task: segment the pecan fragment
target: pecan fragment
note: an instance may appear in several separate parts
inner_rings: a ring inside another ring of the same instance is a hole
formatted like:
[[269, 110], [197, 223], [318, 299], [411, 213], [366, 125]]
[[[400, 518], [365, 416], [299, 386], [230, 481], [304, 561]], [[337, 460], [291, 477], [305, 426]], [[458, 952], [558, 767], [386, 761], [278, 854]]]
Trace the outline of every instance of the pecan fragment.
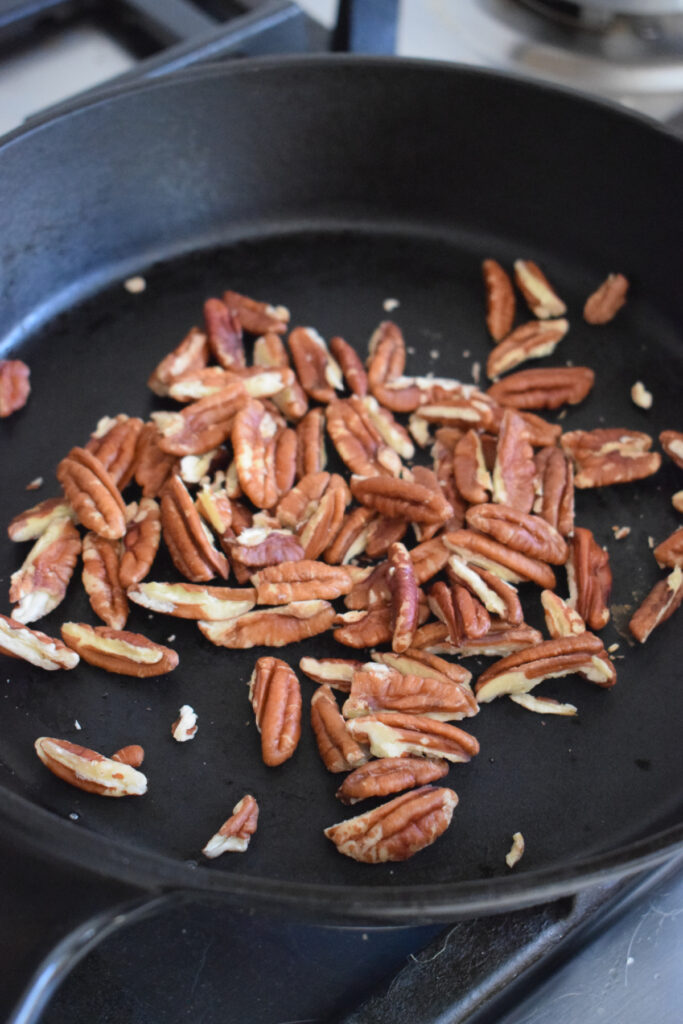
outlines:
[[380, 644], [390, 643], [392, 638], [392, 621], [391, 608], [387, 605], [381, 605], [364, 610], [352, 610], [335, 617], [334, 623], [336, 627], [333, 633], [335, 640], [347, 646], [360, 649]]
[[642, 479], [655, 473], [661, 465], [661, 455], [649, 451], [653, 439], [647, 434], [622, 428], [599, 428], [591, 431], [576, 430], [563, 434], [561, 438], [562, 449], [574, 460], [576, 469], [574, 485], [579, 488], [600, 487]]
[[241, 368], [246, 365], [241, 326], [238, 314], [232, 311], [225, 302], [215, 298], [205, 300], [204, 307], [204, 317], [209, 348], [218, 363], [225, 368]]
[[392, 650], [398, 654], [410, 648], [415, 630], [418, 624], [418, 607], [419, 597], [413, 564], [408, 551], [402, 543], [393, 543], [388, 552], [388, 584], [391, 597], [391, 610]]
[[30, 369], [22, 360], [0, 360], [0, 418], [5, 418], [22, 408], [27, 402], [30, 392]]
[[559, 638], [565, 636], [578, 635], [586, 631], [586, 625], [580, 614], [565, 601], [553, 592], [549, 590], [544, 590], [541, 595], [541, 599], [546, 625], [551, 638]]
[[158, 550], [161, 533], [161, 515], [159, 505], [154, 499], [143, 497], [128, 521], [125, 535], [123, 539], [123, 548], [119, 568], [119, 579], [122, 587], [127, 588], [141, 581], [149, 572]]
[[587, 367], [575, 366], [526, 369], [510, 375], [492, 384], [488, 389], [487, 394], [502, 405], [522, 410], [554, 410], [565, 404], [575, 405], [580, 403], [592, 389], [595, 377], [594, 371]]
[[[379, 404], [376, 398], [367, 395], [361, 399], [362, 406], [370, 420], [384, 442], [402, 458], [410, 460], [414, 457], [415, 449], [408, 432], [401, 424], [397, 422], [392, 413]], [[390, 470], [394, 464], [389, 455], [385, 453], [378, 456], [379, 463]]]
[[369, 863], [382, 863], [388, 861], [403, 861], [430, 845], [448, 828], [458, 799], [456, 794], [450, 789], [425, 786], [394, 798], [373, 810], [327, 828], [324, 832], [342, 854], [360, 862]]
[[217, 447], [231, 436], [235, 419], [239, 411], [249, 400], [244, 384], [240, 379], [234, 379], [230, 384], [216, 392], [189, 404], [180, 412], [160, 412], [151, 414], [159, 432], [158, 446], [167, 454], [179, 456], [203, 454]]
[[113, 629], [122, 630], [125, 626], [128, 616], [128, 603], [125, 590], [120, 580], [120, 564], [121, 544], [117, 541], [111, 541], [88, 532], [83, 539], [83, 565], [82, 580], [92, 608], [96, 615]]
[[372, 652], [371, 658], [375, 661], [387, 665], [405, 675], [411, 675], [430, 678], [443, 682], [449, 682], [457, 686], [468, 687], [472, 677], [471, 673], [462, 666], [446, 660], [422, 650], [411, 648], [405, 652], [399, 655], [389, 652]]
[[20, 568], [12, 574], [9, 598], [11, 603], [17, 603], [11, 617], [22, 623], [35, 621], [48, 614], [63, 600], [81, 550], [81, 538], [70, 518], [52, 519], [47, 528], [39, 537]]
[[664, 430], [659, 435], [659, 440], [662, 447], [666, 453], [675, 463], [679, 468], [683, 469], [683, 433], [672, 430]]
[[475, 737], [457, 727], [433, 718], [396, 712], [380, 712], [348, 720], [350, 733], [361, 742], [369, 743], [371, 752], [375, 757], [391, 757], [409, 754], [441, 758], [456, 763], [467, 762], [479, 752], [479, 744]]
[[341, 527], [350, 497], [349, 490], [343, 478], [337, 474], [332, 474], [316, 509], [301, 528], [298, 535], [307, 559], [316, 559], [321, 555]]
[[302, 658], [299, 663], [299, 667], [304, 674], [319, 684], [326, 684], [335, 689], [345, 692], [350, 691], [354, 671], [362, 667], [364, 663], [360, 660], [336, 658], [326, 658], [318, 659], [307, 656]]
[[172, 671], [178, 664], [178, 655], [174, 650], [155, 643], [142, 635], [126, 631], [116, 630], [106, 626], [92, 627], [84, 623], [66, 622], [61, 627], [62, 638], [67, 645], [77, 652], [84, 661], [113, 673], [141, 678], [160, 675]]
[[556, 582], [554, 573], [549, 566], [520, 552], [514, 551], [490, 537], [467, 530], [459, 530], [444, 535], [443, 540], [446, 547], [464, 561], [488, 570], [510, 583], [518, 583], [528, 579], [546, 589], [554, 589]]
[[326, 562], [333, 564], [346, 564], [365, 551], [370, 532], [370, 527], [376, 516], [372, 510], [358, 506], [345, 516], [335, 538], [325, 550], [323, 556]]
[[313, 594], [319, 599], [333, 600], [349, 592], [357, 582], [367, 577], [372, 570], [353, 566], [345, 567], [332, 566], [325, 563], [306, 559], [296, 561], [284, 562], [261, 569], [251, 577], [251, 581], [256, 590], [257, 603], [268, 605], [286, 604], [292, 601], [305, 600]]
[[[512, 626], [519, 625], [523, 619], [523, 611], [515, 587], [495, 574], [483, 568], [470, 565], [456, 555], [450, 555], [448, 562], [448, 575], [451, 583], [459, 583], [473, 593], [488, 612], [499, 617], [500, 621]], [[467, 639], [466, 633], [461, 639]]]
[[178, 378], [185, 373], [199, 371], [207, 365], [209, 354], [208, 341], [205, 333], [194, 326], [180, 344], [159, 363], [148, 379], [147, 386], [157, 395], [164, 397], [168, 395], [170, 385]]
[[653, 553], [658, 565], [662, 568], [666, 567], [673, 568], [677, 566], [683, 566], [683, 527], [680, 527], [654, 548]]
[[179, 717], [173, 724], [171, 728], [172, 737], [178, 742], [187, 742], [193, 739], [196, 735], [198, 730], [197, 721], [197, 714], [190, 705], [184, 704], [179, 710]]
[[235, 463], [240, 485], [246, 496], [257, 506], [265, 509], [272, 508], [276, 503], [280, 494], [276, 474], [277, 422], [260, 401], [250, 399], [236, 415], [232, 432], [232, 441], [235, 457]]
[[369, 756], [366, 748], [357, 742], [350, 733], [332, 692], [328, 684], [323, 684], [315, 692], [311, 701], [311, 722], [320, 755], [327, 770], [334, 773], [349, 771], [367, 762]]
[[660, 625], [672, 615], [680, 605], [683, 600], [683, 572], [680, 566], [676, 566], [668, 576], [656, 584], [633, 615], [629, 623], [629, 629], [633, 636], [642, 644], [646, 641], [654, 629]]
[[510, 277], [500, 264], [495, 259], [485, 259], [482, 264], [482, 268], [486, 293], [486, 321], [489, 332], [494, 341], [500, 342], [509, 334], [514, 320], [516, 304], [513, 286]]
[[233, 316], [237, 316], [243, 328], [251, 333], [258, 335], [270, 333], [281, 334], [287, 330], [290, 318], [289, 310], [283, 305], [274, 306], [269, 303], [258, 301], [234, 291], [228, 289], [222, 296], [224, 302]]
[[561, 703], [553, 698], [538, 696], [528, 692], [522, 693], [513, 693], [509, 695], [512, 701], [528, 710], [539, 714], [560, 716], [563, 717], [573, 717], [577, 715], [577, 710], [576, 706], [569, 703]]
[[152, 611], [180, 618], [214, 621], [220, 622], [243, 615], [252, 610], [256, 602], [255, 591], [251, 588], [229, 588], [188, 583], [142, 582], [129, 588], [127, 592], [128, 598], [137, 604]]
[[108, 797], [139, 796], [147, 791], [147, 781], [145, 776], [135, 768], [104, 756], [90, 749], [62, 740], [46, 737], [39, 737], [35, 742], [36, 753], [45, 766], [59, 778], [82, 790]]
[[514, 263], [515, 280], [531, 311], [537, 318], [544, 319], [563, 316], [566, 311], [566, 305], [557, 295], [538, 265], [534, 261], [518, 259]]
[[212, 622], [203, 620], [198, 622], [199, 629], [206, 638], [216, 645], [234, 649], [243, 649], [258, 646], [278, 647], [297, 642], [326, 631], [331, 627], [335, 614], [333, 606], [322, 599], [296, 602], [264, 610], [256, 610], [227, 621]]
[[356, 769], [348, 775], [335, 794], [342, 803], [350, 805], [369, 798], [381, 797], [422, 786], [437, 781], [449, 773], [448, 762], [440, 760], [409, 757], [375, 759]]
[[71, 450], [68, 456], [59, 463], [57, 470], [57, 477], [64, 490], [67, 500], [73, 508], [79, 522], [88, 529], [108, 539], [119, 539], [125, 534], [125, 507], [122, 497], [111, 476], [97, 458], [85, 449], [76, 447]]
[[564, 564], [568, 555], [567, 544], [558, 531], [542, 518], [521, 511], [505, 504], [489, 504], [474, 505], [467, 511], [466, 518], [468, 526], [482, 533], [488, 534], [509, 547], [539, 560], [556, 565]]
[[335, 391], [343, 389], [343, 377], [341, 368], [330, 352], [324, 340], [317, 331], [312, 328], [299, 327], [294, 329], [288, 337], [290, 350], [299, 381], [304, 390], [311, 398], [324, 404], [331, 402], [335, 397]]
[[612, 584], [612, 575], [607, 551], [599, 546], [590, 530], [576, 527], [571, 543], [566, 568], [570, 593], [569, 606], [574, 608], [591, 629], [598, 630], [603, 628], [610, 619], [609, 601]]
[[207, 858], [214, 859], [226, 852], [244, 852], [257, 828], [259, 811], [258, 802], [248, 793], [234, 806], [232, 814], [211, 838], [201, 851]]
[[493, 626], [481, 639], [467, 639], [458, 647], [447, 639], [448, 627], [440, 622], [433, 622], [426, 625], [416, 632], [415, 645], [426, 652], [464, 657], [473, 657], [477, 656], [494, 657], [506, 656], [530, 647], [541, 642], [544, 638], [540, 632], [524, 623], [514, 627], [505, 626], [499, 627]]
[[177, 475], [174, 475], [166, 485], [161, 497], [161, 525], [163, 536], [174, 564], [180, 573], [192, 582], [202, 582], [210, 580], [217, 574], [226, 579], [228, 574], [228, 564], [225, 556], [214, 547], [211, 537], [201, 520], [194, 504], [185, 486]]
[[299, 742], [301, 731], [301, 709], [302, 703], [300, 686], [296, 675], [289, 665], [275, 657], [261, 657], [257, 661], [249, 683], [249, 696], [254, 712], [257, 727], [261, 736], [262, 757], [265, 764], [272, 767], [282, 764], [292, 756]]
[[620, 308], [625, 304], [629, 283], [626, 277], [621, 274], [610, 273], [606, 279], [588, 298], [584, 306], [583, 315], [586, 322], [595, 325], [604, 324], [612, 320]]
[[354, 394], [362, 397], [367, 394], [368, 385], [367, 376], [362, 361], [354, 348], [341, 337], [336, 336], [330, 339], [329, 350], [340, 366], [349, 390]]
[[535, 456], [535, 461], [537, 474], [536, 483], [539, 493], [534, 504], [534, 512], [560, 533], [564, 537], [571, 536], [574, 528], [574, 477], [572, 463], [560, 449], [553, 447], [544, 447]]
[[22, 660], [49, 671], [74, 668], [80, 661], [78, 654], [59, 640], [22, 624], [15, 620], [0, 614], [0, 653]]
[[486, 467], [481, 440], [480, 436], [473, 430], [468, 430], [456, 443], [453, 455], [453, 470], [456, 488], [466, 501], [472, 504], [479, 504], [489, 500], [492, 484], [490, 475]]
[[173, 456], [162, 450], [159, 444], [160, 435], [154, 423], [148, 423], [143, 426], [138, 439], [134, 472], [135, 481], [142, 489], [143, 497], [153, 498], [158, 496], [171, 475], [175, 472], [178, 460]]
[[253, 573], [265, 567], [298, 560], [304, 557], [304, 550], [299, 540], [288, 531], [254, 525], [243, 529], [237, 538], [225, 534], [221, 542], [225, 550], [229, 552], [236, 577], [240, 583], [248, 581]]
[[486, 366], [487, 377], [493, 379], [530, 359], [537, 359], [551, 355], [569, 329], [569, 323], [565, 318], [549, 321], [531, 321], [518, 327], [506, 338], [495, 346], [489, 355]]
[[371, 662], [353, 673], [350, 695], [343, 705], [342, 712], [347, 719], [377, 712], [400, 712], [413, 715], [421, 715], [442, 721], [457, 720], [474, 715], [478, 712], [478, 706], [469, 688], [428, 676], [404, 674], [386, 664]]
[[12, 519], [8, 527], [8, 536], [12, 541], [19, 542], [37, 539], [55, 519], [76, 518], [70, 505], [62, 498], [50, 498], [43, 501], [19, 514]]
[[111, 755], [111, 759], [120, 763], [128, 765], [134, 768], [138, 768], [144, 761], [144, 750], [140, 745], [132, 744], [121, 748]]
[[296, 427], [297, 437], [297, 452], [296, 473], [299, 480], [309, 474], [315, 474], [324, 471], [327, 461], [324, 437], [325, 429], [325, 410], [317, 406], [302, 417]]
[[413, 412], [421, 402], [420, 388], [410, 380], [397, 387], [392, 387], [404, 372], [406, 363], [406, 352], [404, 339], [400, 328], [391, 321], [383, 321], [370, 338], [369, 346], [368, 373], [368, 386], [371, 393], [386, 408], [398, 413]]
[[346, 399], [340, 399], [330, 402], [327, 408], [327, 429], [331, 439], [340, 457], [351, 472], [363, 476], [385, 475], [398, 476], [401, 466], [401, 461], [396, 452], [384, 442], [363, 401], [356, 396]]
[[533, 450], [528, 440], [528, 432], [524, 421], [513, 409], [506, 409], [501, 422], [496, 451], [496, 458], [492, 478], [493, 485], [492, 494], [493, 502], [510, 506], [524, 513], [529, 513], [534, 503], [535, 491], [534, 483], [536, 472]]
[[442, 494], [409, 480], [380, 477], [361, 477], [355, 476], [351, 478], [351, 492], [358, 502], [366, 507], [374, 509], [384, 516], [395, 519], [406, 519], [412, 522], [432, 524], [442, 524], [453, 514], [453, 510]]
[[514, 833], [512, 838], [513, 840], [511, 848], [505, 858], [506, 863], [509, 868], [513, 868], [519, 861], [523, 855], [525, 848], [525, 841], [521, 832]]
[[104, 417], [98, 422], [96, 430], [91, 436], [85, 447], [95, 456], [108, 472], [119, 490], [123, 490], [132, 478], [137, 457], [137, 443], [144, 423], [138, 418], [131, 418], [124, 414], [119, 414], [116, 418]]

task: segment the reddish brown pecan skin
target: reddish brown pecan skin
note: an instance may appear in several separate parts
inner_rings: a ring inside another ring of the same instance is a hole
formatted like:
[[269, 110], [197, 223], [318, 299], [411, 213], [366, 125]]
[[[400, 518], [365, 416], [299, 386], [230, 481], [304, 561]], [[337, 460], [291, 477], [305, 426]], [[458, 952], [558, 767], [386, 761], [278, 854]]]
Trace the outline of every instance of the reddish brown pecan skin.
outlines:
[[57, 470], [57, 477], [69, 502], [73, 508], [81, 524], [101, 536], [111, 539], [119, 539], [125, 534], [125, 506], [122, 497], [111, 476], [97, 458], [85, 449], [76, 447], [71, 450], [68, 456], [59, 463]]
[[570, 546], [570, 561], [567, 568], [570, 573], [570, 587], [572, 578], [576, 591], [575, 601], [572, 605], [591, 629], [596, 630], [602, 629], [610, 619], [609, 602], [612, 584], [612, 577], [608, 552], [599, 546], [590, 530], [584, 528], [576, 527]]
[[601, 325], [610, 322], [625, 303], [629, 284], [628, 279], [623, 275], [618, 273], [609, 275], [593, 293], [588, 297], [584, 306], [583, 315], [586, 322], [595, 325]]
[[238, 314], [234, 312], [220, 299], [210, 298], [204, 302], [204, 316], [209, 347], [217, 362], [226, 369], [243, 368], [246, 364], [245, 354], [242, 339], [242, 332]]
[[346, 772], [368, 761], [368, 751], [350, 735], [331, 688], [326, 684], [322, 684], [315, 692], [311, 701], [311, 722], [320, 755], [327, 770], [333, 773]]
[[486, 322], [490, 335], [495, 342], [500, 342], [510, 333], [514, 320], [516, 305], [514, 289], [509, 275], [495, 259], [485, 259], [482, 264], [482, 269], [486, 293]]
[[27, 402], [30, 392], [30, 369], [22, 360], [0, 360], [0, 418], [5, 418], [22, 408]]
[[419, 594], [413, 564], [408, 551], [402, 543], [393, 543], [389, 549], [388, 556], [388, 578], [391, 602], [392, 651], [400, 653], [410, 648], [418, 620]]
[[483, 533], [488, 534], [509, 547], [537, 559], [557, 565], [563, 565], [567, 559], [568, 547], [561, 535], [542, 518], [502, 504], [485, 503], [473, 506], [468, 511], [466, 517], [468, 526]]
[[425, 785], [437, 781], [448, 774], [449, 768], [447, 761], [409, 757], [375, 759], [356, 769], [348, 775], [335, 794], [343, 804], [353, 804], [366, 799], [380, 797]]
[[301, 734], [301, 713], [302, 703], [300, 686], [297, 676], [287, 663], [277, 658], [267, 656], [258, 659], [250, 683], [249, 695], [254, 711], [257, 727], [261, 735], [262, 758], [265, 764], [271, 767], [278, 766], [290, 758], [296, 750]]
[[516, 408], [520, 410], [554, 410], [564, 404], [578, 404], [584, 399], [593, 387], [595, 376], [591, 368], [579, 366], [525, 369], [509, 375], [489, 386], [487, 394], [502, 405]]

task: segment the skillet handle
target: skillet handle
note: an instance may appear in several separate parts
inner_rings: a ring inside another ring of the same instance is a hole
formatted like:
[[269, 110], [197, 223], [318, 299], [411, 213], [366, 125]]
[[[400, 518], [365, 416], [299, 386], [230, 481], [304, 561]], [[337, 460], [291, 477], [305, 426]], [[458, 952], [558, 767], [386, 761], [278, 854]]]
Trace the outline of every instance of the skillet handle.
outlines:
[[0, 1020], [9, 1024], [36, 1024], [53, 992], [79, 960], [111, 931], [141, 916], [152, 912], [170, 897], [128, 885], [61, 863], [46, 864], [43, 859], [24, 849], [18, 851], [4, 838], [0, 842], [0, 862], [3, 866], [0, 881], [0, 913], [3, 923], [0, 951]]

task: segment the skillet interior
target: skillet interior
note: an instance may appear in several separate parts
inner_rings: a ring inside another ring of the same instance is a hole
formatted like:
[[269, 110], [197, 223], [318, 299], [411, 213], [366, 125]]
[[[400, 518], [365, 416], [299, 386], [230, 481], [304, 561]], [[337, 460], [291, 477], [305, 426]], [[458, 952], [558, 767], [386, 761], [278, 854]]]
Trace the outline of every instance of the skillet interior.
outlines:
[[[567, 179], [567, 218], [556, 208], [563, 191], [534, 165], [533, 154], [514, 154], [494, 173], [474, 144], [481, 134], [466, 120], [479, 112], [488, 125], [512, 105], [500, 90], [514, 91], [522, 128], [544, 110], [539, 91], [502, 79], [446, 69], [335, 62], [328, 72], [316, 61], [229, 74], [208, 72], [117, 99], [110, 112], [129, 134], [118, 140], [113, 159], [99, 148], [97, 181], [73, 182], [87, 196], [71, 210], [74, 233], [98, 239], [90, 266], [83, 260], [74, 278], [77, 245], [66, 230], [57, 247], [24, 227], [23, 257], [16, 231], [8, 243], [15, 276], [10, 292], [7, 335], [20, 317], [46, 321], [13, 337], [3, 353], [25, 358], [32, 368], [33, 393], [26, 409], [2, 424], [3, 516], [7, 521], [35, 498], [51, 495], [54, 465], [72, 445], [83, 443], [101, 414], [143, 415], [163, 405], [144, 387], [148, 372], [199, 318], [203, 299], [228, 287], [289, 305], [295, 323], [313, 324], [326, 336], [340, 332], [362, 351], [389, 295], [401, 301], [393, 315], [415, 351], [408, 369], [471, 379], [472, 362], [487, 359], [479, 265], [490, 254], [508, 264], [520, 254], [538, 260], [567, 300], [572, 329], [550, 364], [589, 364], [598, 374], [594, 394], [564, 419], [565, 428], [617, 425], [651, 432], [680, 425], [679, 386], [683, 356], [663, 278], [652, 272], [633, 224], [623, 227], [618, 261], [613, 235], [622, 201], [576, 224], [587, 182]], [[542, 692], [578, 704], [579, 721], [544, 719], [499, 700], [468, 723], [483, 751], [469, 766], [454, 766], [447, 781], [461, 796], [451, 829], [437, 844], [405, 864], [368, 868], [338, 856], [321, 829], [346, 815], [333, 797], [338, 780], [323, 771], [308, 728], [294, 759], [273, 772], [262, 765], [245, 686], [259, 651], [227, 652], [208, 645], [191, 624], [133, 610], [128, 626], [162, 642], [174, 634], [181, 666], [166, 678], [136, 682], [81, 665], [72, 673], [50, 675], [3, 660], [2, 786], [63, 819], [75, 814], [74, 843], [83, 829], [102, 836], [109, 849], [147, 851], [178, 864], [196, 861], [201, 846], [246, 790], [261, 803], [261, 824], [247, 857], [224, 859], [191, 875], [229, 876], [309, 887], [369, 886], [395, 905], [425, 885], [443, 886], [443, 902], [456, 907], [459, 889], [507, 874], [504, 859], [512, 832], [522, 830], [528, 845], [519, 873], [569, 872], [588, 860], [610, 864], [636, 843], [680, 824], [682, 755], [678, 728], [680, 633], [671, 622], [644, 648], [632, 648], [622, 635], [627, 613], [660, 575], [648, 549], [648, 536], [660, 540], [678, 525], [668, 496], [681, 485], [675, 467], [668, 465], [650, 482], [577, 495], [577, 520], [609, 546], [615, 580], [613, 623], [604, 631], [605, 643], [620, 642], [619, 684], [609, 693], [574, 679], [543, 685]], [[106, 801], [74, 791], [47, 774], [31, 751], [40, 734], [61, 736], [109, 752], [130, 741], [144, 744], [151, 792], [142, 800]], [[619, 268], [634, 279], [633, 299], [611, 326], [589, 329], [579, 318], [583, 299], [606, 272]], [[364, 85], [392, 131], [407, 123], [415, 138], [378, 139], [371, 181], [357, 181], [373, 125], [349, 112], [362, 98]], [[200, 192], [190, 154], [200, 135], [200, 112], [207, 132], [219, 115], [230, 144], [211, 143], [225, 158], [220, 201], [214, 153]], [[607, 110], [557, 94], [553, 99], [584, 117], [588, 140], [601, 120], [660, 145], [660, 134]], [[485, 201], [457, 216], [453, 196], [463, 184], [501, 208], [492, 179], [527, 211], [498, 224]], [[176, 103], [174, 116], [157, 128], [168, 151], [157, 173], [135, 152], [146, 126]], [[278, 91], [286, 82], [292, 109], [301, 90], [314, 99], [306, 122], [293, 112], [288, 132], [273, 140]], [[37, 626], [55, 634], [64, 619], [95, 620], [77, 583], [64, 604]], [[180, 747], [170, 739], [169, 726], [185, 701], [199, 712], [198, 740]], [[76, 117], [76, 133], [102, 132], [112, 145], [111, 119], [100, 106]], [[302, 653], [345, 654], [332, 640], [318, 638], [280, 653], [295, 666]], [[6, 542], [0, 550], [0, 579], [5, 587], [28, 549]], [[329, 199], [304, 192], [314, 176], [308, 160], [321, 160], [332, 176]], [[660, 244], [672, 227], [661, 223], [665, 210], [630, 211]], [[444, 116], [433, 106], [447, 87], [459, 139], [438, 138]], [[630, 402], [630, 385], [642, 378], [656, 399], [649, 413]], [[146, 293], [131, 297], [121, 286], [121, 276], [134, 270], [146, 275]], [[451, 182], [432, 195], [420, 172], [432, 181], [437, 153]], [[69, 278], [75, 288], [58, 315], [44, 316]], [[116, 220], [125, 211], [141, 212], [140, 190], [151, 207], [132, 228]], [[427, 135], [414, 125], [419, 109], [432, 111], [435, 122]], [[192, 215], [168, 228], [179, 202], [195, 204]], [[283, 202], [296, 192], [297, 173], [303, 192], [285, 223]], [[286, 177], [284, 193], [266, 197], [272, 173]], [[336, 128], [324, 135], [321, 119], [326, 108], [336, 111]], [[40, 474], [47, 481], [38, 495], [26, 494], [24, 485]], [[532, 180], [534, 200], [514, 191], [526, 174]], [[614, 542], [612, 525], [631, 525], [628, 539]], [[251, 216], [235, 224], [234, 193]], [[168, 568], [161, 557], [151, 576], [164, 579]], [[258, 149], [246, 166], [242, 142]], [[181, 106], [187, 139], [177, 138]], [[40, 130], [23, 143], [41, 145]], [[32, 306], [25, 275], [34, 277]], [[401, 82], [403, 110], [393, 95]], [[499, 113], [485, 105], [498, 96]]]

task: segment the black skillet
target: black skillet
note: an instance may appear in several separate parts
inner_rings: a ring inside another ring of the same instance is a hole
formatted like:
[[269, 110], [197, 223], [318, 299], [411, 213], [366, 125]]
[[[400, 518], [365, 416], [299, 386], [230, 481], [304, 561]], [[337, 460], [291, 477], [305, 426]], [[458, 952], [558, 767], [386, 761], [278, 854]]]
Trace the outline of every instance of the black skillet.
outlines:
[[[411, 353], [408, 371], [471, 379], [473, 363], [487, 360], [480, 264], [489, 255], [508, 265], [519, 255], [539, 261], [568, 303], [571, 330], [548, 365], [591, 364], [597, 384], [588, 400], [565, 415], [564, 428], [617, 425], [651, 432], [681, 427], [681, 143], [641, 117], [561, 91], [482, 71], [408, 61], [327, 57], [250, 62], [238, 67], [205, 68], [117, 92], [8, 138], [0, 149], [1, 354], [29, 362], [33, 389], [27, 408], [1, 423], [2, 518], [6, 521], [36, 499], [55, 493], [54, 467], [71, 446], [83, 443], [102, 414], [146, 415], [162, 405], [144, 386], [150, 370], [200, 318], [203, 299], [228, 287], [289, 306], [295, 323], [315, 325], [325, 337], [339, 332], [363, 351], [389, 297], [401, 302], [391, 315], [404, 330]], [[577, 495], [577, 519], [610, 548], [614, 575], [613, 620], [604, 632], [605, 644], [617, 643], [619, 682], [609, 693], [572, 678], [543, 686], [543, 692], [579, 705], [578, 720], [542, 718], [500, 699], [467, 724], [483, 748], [475, 762], [453, 768], [447, 780], [461, 797], [451, 828], [435, 845], [404, 864], [365, 867], [339, 855], [321, 832], [346, 815], [333, 796], [338, 781], [323, 770], [307, 727], [295, 757], [276, 771], [263, 767], [245, 686], [260, 649], [232, 653], [211, 647], [190, 624], [134, 610], [128, 626], [163, 642], [173, 634], [181, 665], [169, 677], [138, 682], [90, 668], [52, 674], [3, 658], [0, 799], [7, 842], [38, 865], [39, 878], [78, 879], [78, 906], [64, 910], [55, 886], [56, 927], [66, 931], [75, 917], [125, 898], [188, 889], [244, 906], [326, 921], [402, 923], [490, 913], [536, 903], [655, 864], [681, 845], [680, 625], [671, 620], [643, 649], [628, 642], [627, 615], [660, 575], [648, 546], [677, 527], [669, 496], [683, 485], [680, 472], [667, 462], [648, 482]], [[126, 743], [143, 743], [150, 791], [143, 799], [111, 801], [81, 793], [51, 776], [32, 753], [37, 735], [56, 735], [110, 753]], [[203, 864], [199, 850], [247, 790], [261, 802], [260, 828], [246, 855]], [[633, 281], [630, 302], [611, 325], [592, 329], [580, 318], [584, 298], [609, 271], [622, 271]], [[66, 618], [95, 622], [77, 580], [65, 603], [37, 627], [56, 634]], [[180, 704], [191, 703], [199, 713], [199, 737], [181, 747], [169, 735]], [[0, 579], [4, 587], [28, 550], [8, 541], [0, 547]], [[326, 637], [280, 653], [293, 665], [303, 653], [347, 654]], [[512, 873], [503, 859], [516, 830], [526, 838], [525, 858]], [[650, 412], [633, 405], [629, 388], [641, 379], [655, 397]], [[131, 296], [122, 285], [130, 274], [144, 274], [145, 293]], [[530, 621], [538, 622], [537, 591], [524, 590]], [[627, 539], [614, 541], [612, 526], [631, 526]], [[39, 493], [24, 489], [38, 475], [46, 480]], [[161, 556], [152, 577], [171, 572]]]

